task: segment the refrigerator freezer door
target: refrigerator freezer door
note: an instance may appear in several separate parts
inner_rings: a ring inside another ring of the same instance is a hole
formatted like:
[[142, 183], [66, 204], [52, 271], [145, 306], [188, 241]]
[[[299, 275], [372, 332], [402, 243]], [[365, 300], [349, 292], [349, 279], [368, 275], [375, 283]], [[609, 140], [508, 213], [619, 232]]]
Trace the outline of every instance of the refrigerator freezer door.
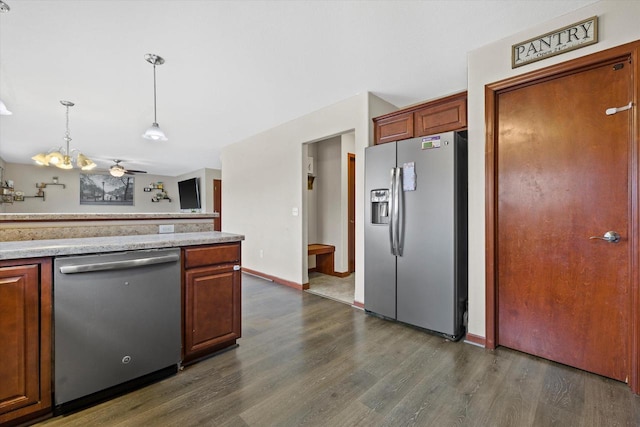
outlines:
[[364, 250], [365, 262], [365, 309], [372, 312], [392, 319], [396, 319], [396, 257], [391, 254], [390, 233], [390, 224], [373, 224], [373, 218], [371, 196], [372, 191], [384, 189], [390, 191], [391, 170], [396, 166], [396, 143], [388, 143], [370, 147], [365, 150], [365, 246]]
[[455, 335], [459, 332], [457, 322], [454, 318], [456, 309], [455, 268], [454, 264], [455, 252], [455, 221], [454, 132], [439, 135], [441, 140], [423, 145], [423, 138], [416, 138], [398, 143], [397, 152], [398, 167], [402, 167], [404, 163], [415, 162], [416, 191], [405, 191], [403, 211], [404, 226], [401, 236], [403, 240], [403, 255], [397, 259], [397, 320], [417, 326], [450, 335]]

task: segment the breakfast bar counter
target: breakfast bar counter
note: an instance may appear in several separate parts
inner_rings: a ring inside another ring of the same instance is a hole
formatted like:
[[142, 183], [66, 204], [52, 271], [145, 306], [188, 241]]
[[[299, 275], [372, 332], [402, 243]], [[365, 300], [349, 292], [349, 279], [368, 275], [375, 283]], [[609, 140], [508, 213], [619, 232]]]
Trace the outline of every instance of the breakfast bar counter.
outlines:
[[156, 234], [125, 236], [114, 236], [61, 239], [0, 242], [0, 260], [63, 256], [68, 255], [100, 253], [122, 251], [203, 245], [231, 242], [238, 242], [244, 240], [243, 235], [212, 231], [204, 232]]

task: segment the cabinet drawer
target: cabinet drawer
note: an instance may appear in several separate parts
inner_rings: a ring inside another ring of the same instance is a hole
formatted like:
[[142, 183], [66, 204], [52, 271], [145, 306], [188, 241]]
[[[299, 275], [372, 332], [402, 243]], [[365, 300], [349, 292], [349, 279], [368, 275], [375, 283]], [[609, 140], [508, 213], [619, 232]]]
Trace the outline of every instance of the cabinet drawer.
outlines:
[[203, 247], [185, 248], [184, 253], [184, 265], [185, 269], [209, 265], [228, 263], [236, 263], [240, 261], [241, 252], [239, 243], [234, 243], [232, 244], [225, 244]]

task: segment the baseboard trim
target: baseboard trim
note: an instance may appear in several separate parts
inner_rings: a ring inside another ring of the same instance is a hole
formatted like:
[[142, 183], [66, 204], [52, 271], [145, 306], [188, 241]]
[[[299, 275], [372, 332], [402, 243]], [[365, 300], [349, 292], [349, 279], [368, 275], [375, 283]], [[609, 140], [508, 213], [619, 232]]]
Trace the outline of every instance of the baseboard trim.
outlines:
[[[331, 273], [321, 273], [324, 274], [330, 275], [332, 276], [342, 278], [348, 277], [351, 273], [347, 272], [337, 272], [335, 271]], [[307, 273], [318, 272], [317, 266], [313, 268], [309, 268]]]
[[464, 341], [469, 343], [483, 347], [486, 347], [486, 338], [484, 337], [478, 336], [473, 334], [467, 333], [465, 338]]
[[363, 308], [365, 307], [363, 302], [357, 301], [354, 300], [353, 305], [354, 306], [361, 309], [365, 309]]
[[262, 278], [267, 279], [279, 284], [293, 288], [299, 290], [304, 290], [309, 289], [309, 283], [301, 284], [303, 285], [274, 276], [261, 272], [244, 267], [242, 267], [242, 271]]
[[333, 271], [335, 272], [331, 275], [341, 278], [349, 277], [348, 276], [352, 273], [346, 272], [337, 272]]

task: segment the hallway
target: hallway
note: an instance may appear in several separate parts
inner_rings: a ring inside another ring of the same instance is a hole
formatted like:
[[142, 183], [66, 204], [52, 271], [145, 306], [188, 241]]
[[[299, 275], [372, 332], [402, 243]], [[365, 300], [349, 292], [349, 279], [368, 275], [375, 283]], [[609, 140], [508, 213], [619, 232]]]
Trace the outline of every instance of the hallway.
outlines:
[[355, 283], [355, 273], [343, 278], [327, 275], [316, 272], [309, 273], [309, 283], [310, 287], [305, 291], [307, 292], [337, 301], [352, 305], [354, 301]]

